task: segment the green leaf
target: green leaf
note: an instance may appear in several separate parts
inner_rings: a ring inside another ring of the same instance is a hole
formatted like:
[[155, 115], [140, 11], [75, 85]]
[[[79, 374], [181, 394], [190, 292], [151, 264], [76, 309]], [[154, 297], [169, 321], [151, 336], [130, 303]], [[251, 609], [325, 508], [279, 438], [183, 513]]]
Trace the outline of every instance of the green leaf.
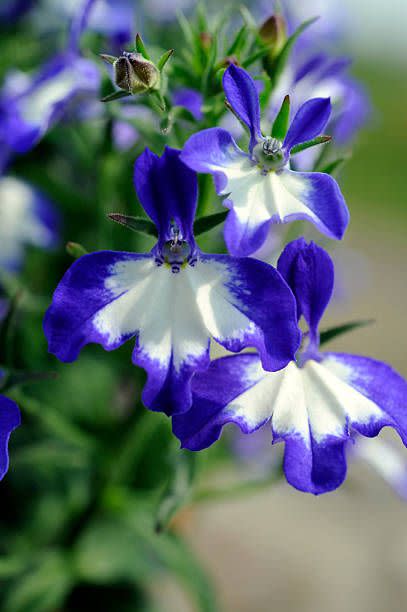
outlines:
[[194, 233], [196, 237], [214, 228], [225, 221], [228, 211], [221, 211], [223, 212], [216, 213], [196, 219], [194, 223]]
[[240, 29], [235, 37], [235, 38], [231, 44], [228, 48], [226, 52], [226, 58], [232, 55], [237, 54], [241, 51], [245, 44], [247, 39], [247, 32], [248, 28], [245, 23]]
[[146, 49], [143, 41], [141, 36], [138, 32], [136, 35], [135, 44], [137, 52], [141, 54], [145, 59], [150, 60], [150, 57]]
[[158, 70], [161, 72], [170, 58], [171, 58], [174, 52], [174, 49], [170, 49], [163, 54], [158, 61], [157, 66]]
[[130, 96], [133, 95], [129, 92], [122, 90], [118, 91], [116, 91], [109, 95], [102, 98], [101, 101], [105, 103], [121, 99], [121, 98]]
[[319, 19], [319, 17], [315, 17], [306, 21], [302, 23], [292, 35], [288, 38], [281, 51], [275, 60], [272, 64], [269, 75], [272, 79], [274, 83], [276, 83], [284, 69], [287, 61], [294, 45], [297, 40], [302, 33], [309, 27]]
[[99, 54], [100, 58], [106, 62], [112, 65], [115, 63], [118, 58], [114, 56], [106, 54]]
[[322, 345], [341, 335], [349, 332], [356, 329], [370, 325], [375, 321], [370, 319], [368, 320], [362, 320], [350, 322], [342, 325], [333, 327], [323, 331], [320, 334], [320, 345]]
[[155, 519], [155, 528], [156, 532], [160, 532], [164, 530], [180, 508], [184, 506], [191, 497], [192, 487], [196, 472], [196, 466], [197, 454], [193, 452], [185, 450], [178, 450], [174, 456], [172, 476], [171, 476], [159, 502]]
[[107, 216], [109, 219], [132, 230], [133, 231], [148, 235], [157, 238], [158, 234], [157, 228], [153, 222], [147, 219], [139, 217], [130, 216], [119, 213], [109, 213]]
[[348, 160], [350, 158], [346, 157], [342, 157], [335, 160], [329, 163], [318, 171], [334, 176], [336, 176], [337, 175], [339, 171]]
[[294, 155], [303, 151], [307, 149], [318, 145], [325, 144], [331, 141], [333, 137], [324, 135], [323, 136], [319, 136], [313, 139], [300, 144], [296, 145], [291, 149], [290, 154]]
[[250, 56], [245, 60], [241, 63], [243, 68], [247, 68], [260, 59], [261, 59], [267, 55], [269, 51], [268, 47], [264, 47], [256, 52]]
[[281, 107], [273, 124], [271, 133], [272, 137], [273, 137], [281, 141], [283, 141], [285, 137], [288, 130], [290, 114], [290, 100], [289, 95], [286, 95], [282, 103]]
[[2, 605], [3, 612], [48, 612], [61, 609], [64, 601], [74, 582], [71, 565], [64, 552], [52, 551], [43, 554], [38, 560], [35, 567], [28, 573], [24, 574], [7, 592]]
[[[7, 390], [22, 385], [29, 383], [38, 382], [57, 378], [57, 374], [54, 372], [35, 372], [15, 370], [6, 371], [6, 377], [4, 381], [4, 386], [0, 384], [1, 389]], [[3, 381], [0, 379], [0, 383]]]
[[66, 250], [69, 255], [76, 259], [77, 259], [88, 253], [88, 251], [81, 244], [69, 241], [66, 245]]

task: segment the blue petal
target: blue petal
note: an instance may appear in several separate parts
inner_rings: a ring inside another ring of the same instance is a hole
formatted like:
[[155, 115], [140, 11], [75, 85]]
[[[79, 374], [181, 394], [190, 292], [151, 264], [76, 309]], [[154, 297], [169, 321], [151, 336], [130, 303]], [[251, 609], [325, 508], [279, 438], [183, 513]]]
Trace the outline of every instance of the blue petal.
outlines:
[[278, 261], [277, 269], [289, 285], [295, 296], [297, 303], [297, 315], [299, 319], [303, 315], [311, 331], [311, 335], [315, 338], [318, 331], [318, 325], [329, 302], [332, 294], [334, 282], [334, 265], [327, 252], [313, 242], [307, 244], [304, 238], [299, 238], [286, 246]]
[[257, 347], [262, 357], [264, 366], [270, 369], [282, 368], [294, 355], [299, 345], [299, 334], [296, 322], [294, 297], [280, 275], [271, 266], [254, 260], [235, 260], [227, 256], [199, 255], [195, 264], [182, 266], [178, 274], [172, 273], [168, 265], [157, 266], [152, 255], [106, 252], [83, 256], [68, 270], [58, 287], [44, 321], [44, 329], [49, 345], [49, 351], [63, 361], [75, 360], [84, 345], [91, 342], [100, 344], [107, 350], [113, 350], [132, 337], [137, 338], [133, 361], [147, 370], [148, 376], [142, 399], [149, 408], [172, 414], [188, 410], [191, 404], [190, 381], [193, 372], [209, 366], [209, 341], [211, 337], [230, 350], [239, 351], [248, 346]]
[[210, 128], [193, 134], [187, 141], [181, 153], [181, 159], [187, 166], [200, 173], [208, 173], [213, 174], [218, 194], [222, 193], [227, 184], [226, 172], [241, 164], [242, 160], [250, 159], [244, 152], [239, 149], [231, 135], [225, 130], [221, 128]]
[[361, 434], [370, 437], [376, 436], [382, 427], [391, 426], [398, 432], [403, 442], [407, 447], [407, 381], [390, 366], [382, 362], [366, 357], [341, 353], [326, 353], [324, 362], [327, 367], [331, 368], [334, 373], [338, 372], [342, 379], [380, 408], [383, 413], [381, 417], [362, 422], [356, 419], [351, 422], [353, 428]]
[[204, 101], [201, 93], [195, 90], [187, 88], [181, 88], [183, 89], [178, 89], [174, 92], [172, 97], [174, 105], [181, 106], [187, 109], [193, 116], [198, 122], [203, 119], [202, 107]]
[[16, 404], [12, 401], [4, 396], [0, 395], [0, 480], [3, 478], [8, 469], [9, 463], [8, 448], [8, 444], [11, 432], [20, 425], [21, 419], [19, 410]]
[[166, 147], [161, 159], [147, 148], [136, 161], [134, 177], [137, 194], [144, 209], [157, 226], [162, 243], [171, 238], [169, 231], [174, 220], [178, 226], [184, 240], [193, 241], [193, 224], [197, 202], [198, 187], [196, 174], [180, 160], [180, 151]]
[[[286, 189], [295, 197], [305, 205], [309, 212], [300, 212], [294, 213], [286, 217], [286, 220], [306, 219], [311, 222], [323, 233], [331, 238], [339, 240], [343, 237], [349, 222], [349, 212], [339, 186], [335, 179], [327, 174], [315, 172], [307, 173], [296, 172], [288, 170], [285, 170], [279, 175]], [[302, 188], [300, 193], [295, 193], [297, 189], [295, 182], [299, 185], [301, 180]], [[293, 181], [294, 187], [294, 191], [291, 190], [291, 181]]]
[[250, 152], [258, 141], [262, 139], [260, 124], [260, 109], [259, 98], [255, 83], [249, 74], [243, 69], [231, 64], [225, 72], [223, 78], [223, 87], [228, 101], [243, 123], [249, 128], [251, 136], [250, 141]]
[[319, 135], [324, 129], [329, 119], [331, 112], [331, 104], [329, 98], [315, 98], [306, 102], [300, 107], [291, 124], [284, 141], [284, 148], [289, 150], [296, 145], [312, 139]]

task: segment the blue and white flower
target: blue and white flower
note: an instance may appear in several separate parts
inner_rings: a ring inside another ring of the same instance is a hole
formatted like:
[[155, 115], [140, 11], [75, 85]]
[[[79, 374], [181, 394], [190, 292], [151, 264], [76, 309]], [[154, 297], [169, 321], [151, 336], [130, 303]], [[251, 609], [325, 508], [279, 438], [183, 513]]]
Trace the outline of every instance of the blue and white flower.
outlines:
[[71, 28], [69, 46], [65, 51], [45, 64], [35, 76], [15, 72], [9, 75], [0, 94], [0, 131], [2, 148], [12, 152], [24, 153], [32, 149], [45, 134], [79, 102], [95, 99], [98, 94], [100, 83], [100, 71], [95, 63], [80, 56], [79, 49], [79, 39], [87, 21], [88, 14], [94, 0], [87, 0], [84, 10], [74, 20]]
[[[20, 412], [17, 405], [12, 400], [0, 394], [0, 481], [5, 475], [9, 466], [9, 462], [8, 445], [10, 436], [13, 430], [17, 428], [21, 423], [21, 419]], [[0, 371], [0, 382], [4, 376], [4, 372]]]
[[15, 272], [19, 270], [23, 262], [26, 246], [33, 246], [48, 249], [57, 245], [59, 220], [58, 216], [51, 204], [43, 194], [25, 182], [12, 176], [5, 176], [0, 178], [0, 267], [9, 272]]
[[230, 210], [225, 227], [225, 238], [229, 251], [233, 255], [244, 256], [252, 254], [265, 242], [270, 224], [302, 219], [310, 221], [322, 232], [332, 238], [341, 239], [348, 225], [349, 213], [338, 185], [331, 176], [321, 173], [307, 173], [295, 172], [290, 169], [290, 151], [297, 145], [313, 139], [321, 133], [329, 119], [331, 108], [329, 99], [319, 98], [310, 100], [301, 106], [294, 118], [283, 141], [262, 135], [260, 127], [260, 109], [258, 93], [251, 77], [241, 68], [231, 65], [224, 74], [223, 84], [227, 99], [235, 113], [250, 131], [249, 153], [242, 152], [228, 131], [220, 128], [210, 128], [194, 135], [186, 142], [181, 159], [194, 170], [213, 174], [218, 193], [227, 197], [224, 203]]
[[195, 243], [193, 225], [197, 201], [197, 176], [180, 161], [179, 151], [167, 147], [161, 159], [147, 149], [138, 159], [135, 166], [136, 190], [142, 205], [157, 227], [159, 240], [150, 253], [141, 254], [105, 251], [86, 255], [75, 262], [59, 284], [45, 319], [44, 327], [50, 351], [63, 361], [74, 361], [84, 345], [91, 342], [100, 344], [107, 350], [113, 350], [132, 337], [137, 339], [132, 361], [146, 370], [148, 376], [142, 399], [149, 408], [172, 414], [189, 410], [191, 403], [190, 380], [195, 371], [207, 368], [209, 364], [209, 339], [214, 339], [229, 350], [237, 352], [248, 346], [258, 349], [264, 368], [277, 371], [291, 361], [299, 343], [299, 332], [296, 324], [295, 301], [289, 288], [278, 272], [269, 265], [250, 259], [238, 259], [225, 255], [208, 255], [201, 252]]
[[285, 441], [284, 469], [288, 482], [299, 490], [319, 494], [335, 489], [342, 483], [346, 475], [345, 446], [354, 432], [369, 437], [376, 436], [383, 426], [393, 426], [407, 446], [407, 382], [388, 365], [369, 358], [342, 353], [321, 353], [318, 346], [319, 339], [318, 325], [332, 293], [334, 272], [331, 259], [324, 250], [312, 243], [308, 245], [300, 238], [286, 247], [278, 263], [278, 269], [292, 289], [297, 301], [298, 316], [303, 316], [309, 328], [306, 344], [284, 370], [277, 372], [266, 372], [256, 354], [245, 354], [223, 358], [212, 362], [208, 370], [195, 376], [193, 383], [193, 405], [188, 415], [174, 416], [173, 427], [183, 446], [192, 450], [200, 450], [210, 445], [218, 439], [225, 424], [236, 423], [244, 433], [249, 433], [268, 425], [273, 442]]

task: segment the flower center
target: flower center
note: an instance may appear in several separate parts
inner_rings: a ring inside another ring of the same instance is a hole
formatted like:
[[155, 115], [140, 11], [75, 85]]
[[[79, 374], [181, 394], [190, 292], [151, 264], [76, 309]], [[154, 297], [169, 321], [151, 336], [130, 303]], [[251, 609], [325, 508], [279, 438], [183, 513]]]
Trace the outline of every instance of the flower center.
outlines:
[[276, 171], [283, 167], [285, 163], [284, 153], [282, 147], [283, 143], [277, 139], [272, 137], [268, 137], [263, 141], [257, 144], [253, 150], [253, 154], [263, 173], [266, 174], [271, 171]]
[[171, 227], [171, 236], [170, 240], [166, 241], [162, 247], [160, 253], [156, 255], [156, 264], [161, 265], [165, 264], [169, 267], [173, 273], [179, 273], [187, 264], [194, 266], [197, 260], [192, 251], [190, 244], [182, 238], [179, 228], [175, 225]]

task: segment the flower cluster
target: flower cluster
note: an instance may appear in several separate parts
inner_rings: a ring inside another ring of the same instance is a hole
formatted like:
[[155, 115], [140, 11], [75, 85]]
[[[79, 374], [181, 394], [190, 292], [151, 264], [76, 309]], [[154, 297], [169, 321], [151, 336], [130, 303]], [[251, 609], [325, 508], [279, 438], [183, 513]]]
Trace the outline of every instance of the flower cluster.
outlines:
[[[347, 73], [348, 61], [313, 49], [309, 37], [300, 38], [307, 24], [294, 27], [292, 16], [274, 15], [253, 33], [246, 23], [231, 44], [219, 52], [210, 29], [190, 34], [191, 49], [180, 60], [169, 48], [157, 60], [137, 34], [135, 50], [125, 51], [119, 47], [130, 38], [131, 3], [87, 0], [73, 17], [67, 46], [34, 74], [9, 73], [0, 94], [0, 138], [2, 145], [0, 192], [0, 267], [9, 272], [19, 271], [27, 244], [47, 249], [57, 243], [58, 216], [46, 197], [36, 188], [6, 173], [15, 156], [31, 152], [59, 123], [105, 121], [105, 139], [100, 146], [101, 154], [126, 155], [139, 147], [134, 169], [135, 192], [148, 219], [112, 213], [112, 219], [156, 238], [148, 252], [106, 250], [83, 254], [69, 267], [56, 289], [42, 324], [50, 352], [63, 362], [74, 362], [85, 345], [95, 343], [109, 352], [133, 340], [132, 362], [147, 373], [141, 400], [147, 408], [171, 416], [173, 431], [183, 447], [196, 452], [215, 443], [227, 423], [235, 423], [246, 435], [268, 426], [272, 442], [285, 441], [284, 471], [288, 482], [301, 491], [319, 494], [338, 488], [346, 474], [345, 448], [357, 436], [375, 437], [384, 426], [393, 426], [407, 446], [407, 382], [386, 364], [365, 357], [321, 351], [320, 321], [330, 300], [334, 283], [334, 265], [327, 251], [302, 237], [285, 245], [275, 267], [255, 257], [270, 242], [270, 228], [295, 221], [311, 223], [325, 238], [341, 241], [349, 224], [349, 212], [337, 180], [331, 175], [337, 160], [325, 159], [324, 149], [332, 136], [340, 146], [348, 144], [370, 111], [364, 91]], [[16, 404], [0, 395], [0, 477], [7, 468], [7, 443], [11, 431], [20, 423]], [[80, 43], [83, 32], [100, 34], [114, 55], [99, 54], [110, 66], [108, 87], [99, 62], [81, 54]], [[219, 253], [218, 243], [206, 251], [198, 245], [199, 235], [223, 222], [227, 253]], [[230, 355], [211, 360], [211, 349], [218, 344]], [[241, 124], [226, 130], [225, 111]], [[225, 211], [207, 207], [219, 196]]]

